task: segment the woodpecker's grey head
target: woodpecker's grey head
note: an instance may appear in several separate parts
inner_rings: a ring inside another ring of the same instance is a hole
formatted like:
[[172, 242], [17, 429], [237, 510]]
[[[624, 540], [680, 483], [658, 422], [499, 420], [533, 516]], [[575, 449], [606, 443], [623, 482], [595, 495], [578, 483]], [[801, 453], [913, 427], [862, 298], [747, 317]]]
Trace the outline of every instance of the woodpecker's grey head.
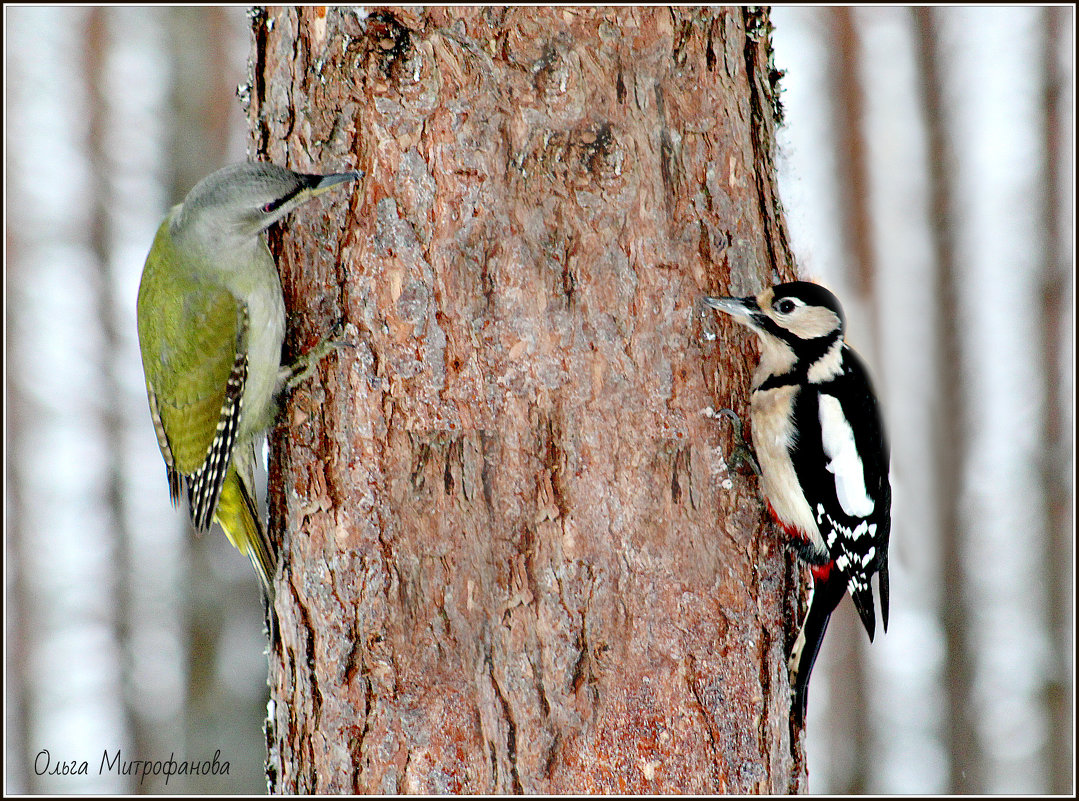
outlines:
[[816, 284], [802, 281], [797, 281], [777, 285], [766, 289], [755, 297], [705, 297], [704, 302], [708, 306], [731, 315], [737, 321], [755, 331], [762, 338], [771, 337], [792, 345], [824, 339], [831, 341], [842, 338], [845, 326], [845, 318], [839, 301], [831, 292]]
[[200, 181], [174, 211], [172, 229], [174, 235], [181, 238], [193, 236], [208, 242], [254, 237], [300, 205], [333, 187], [362, 177], [363, 173], [355, 171], [326, 175], [302, 174], [265, 162], [250, 162], [223, 168]]

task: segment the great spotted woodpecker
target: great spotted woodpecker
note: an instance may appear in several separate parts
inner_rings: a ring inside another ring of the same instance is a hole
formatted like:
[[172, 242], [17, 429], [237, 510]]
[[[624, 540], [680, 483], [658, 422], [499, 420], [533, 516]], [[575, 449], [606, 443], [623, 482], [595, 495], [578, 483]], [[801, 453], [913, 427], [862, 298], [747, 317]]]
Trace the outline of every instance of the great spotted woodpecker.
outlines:
[[794, 684], [792, 713], [800, 723], [804, 721], [810, 675], [833, 611], [848, 591], [872, 642], [875, 631], [875, 609], [870, 579], [877, 572], [883, 626], [887, 631], [889, 594], [888, 559], [891, 496], [888, 449], [878, 406], [863, 360], [844, 342], [845, 316], [833, 293], [816, 284], [798, 281], [767, 288], [755, 298], [705, 298], [706, 305], [728, 314], [757, 334], [762, 354], [752, 380], [750, 414], [762, 488], [772, 513], [790, 538], [798, 555], [810, 565], [814, 585], [809, 608], [791, 655]]

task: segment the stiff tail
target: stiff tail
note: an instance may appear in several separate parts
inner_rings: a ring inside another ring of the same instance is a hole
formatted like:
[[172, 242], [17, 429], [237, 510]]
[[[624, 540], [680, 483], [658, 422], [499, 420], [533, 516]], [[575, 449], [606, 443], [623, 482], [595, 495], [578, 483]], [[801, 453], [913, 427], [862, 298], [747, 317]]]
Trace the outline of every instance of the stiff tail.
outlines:
[[792, 713], [800, 725], [804, 723], [807, 704], [808, 686], [812, 670], [821, 646], [831, 615], [841, 600], [846, 590], [846, 581], [838, 571], [834, 570], [823, 579], [814, 577], [814, 586], [808, 612], [791, 654], [791, 663], [794, 674]]
[[234, 467], [230, 466], [222, 487], [217, 507], [214, 516], [234, 546], [250, 558], [258, 574], [271, 609], [274, 601], [273, 580], [276, 569], [276, 559], [258, 514], [252, 494]]
[[888, 624], [890, 591], [888, 563], [887, 557], [885, 557], [879, 570], [878, 577], [878, 586], [883, 625], [884, 630], [887, 631]]
[[[876, 621], [872, 589], [866, 578], [848, 578], [847, 588], [871, 643], [874, 638]], [[883, 628], [887, 632], [888, 621], [890, 588], [887, 559], [885, 558], [880, 564], [877, 576]], [[861, 585], [857, 581], [866, 581]]]

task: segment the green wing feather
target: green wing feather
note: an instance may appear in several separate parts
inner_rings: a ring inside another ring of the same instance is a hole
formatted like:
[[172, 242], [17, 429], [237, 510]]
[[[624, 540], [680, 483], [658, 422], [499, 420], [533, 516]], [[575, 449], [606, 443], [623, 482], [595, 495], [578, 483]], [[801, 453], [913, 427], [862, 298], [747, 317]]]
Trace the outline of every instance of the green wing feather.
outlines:
[[[161, 451], [166, 462], [174, 503], [178, 498], [180, 476], [187, 480], [192, 513], [197, 528], [207, 528], [222, 484], [238, 426], [246, 366], [245, 341], [246, 311], [229, 290], [200, 277], [198, 270], [185, 263], [168, 236], [166, 219], [156, 236], [145, 266], [138, 296], [138, 326], [141, 351], [151, 409]], [[232, 434], [213, 447], [217, 435], [230, 429]]]

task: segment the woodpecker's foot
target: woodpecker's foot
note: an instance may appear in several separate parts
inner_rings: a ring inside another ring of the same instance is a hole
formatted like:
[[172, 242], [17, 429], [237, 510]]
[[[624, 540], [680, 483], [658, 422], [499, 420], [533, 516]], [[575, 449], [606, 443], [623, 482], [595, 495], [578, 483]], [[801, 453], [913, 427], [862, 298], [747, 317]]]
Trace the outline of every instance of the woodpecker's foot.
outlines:
[[278, 377], [278, 385], [283, 393], [289, 392], [311, 375], [320, 362], [327, 356], [341, 347], [352, 345], [348, 342], [336, 339], [343, 331], [343, 327], [338, 324], [329, 338], [325, 339], [299, 358], [291, 365], [280, 369]]
[[788, 537], [786, 541], [789, 546], [800, 560], [812, 566], [821, 567], [828, 564], [833, 560], [828, 552], [820, 550], [810, 542], [795, 534]]
[[718, 415], [730, 418], [733, 422], [735, 446], [730, 455], [730, 462], [732, 466], [745, 465], [749, 467], [757, 477], [761, 478], [761, 472], [759, 464], [743, 435], [743, 423], [740, 417], [732, 410], [728, 408], [719, 409]]

